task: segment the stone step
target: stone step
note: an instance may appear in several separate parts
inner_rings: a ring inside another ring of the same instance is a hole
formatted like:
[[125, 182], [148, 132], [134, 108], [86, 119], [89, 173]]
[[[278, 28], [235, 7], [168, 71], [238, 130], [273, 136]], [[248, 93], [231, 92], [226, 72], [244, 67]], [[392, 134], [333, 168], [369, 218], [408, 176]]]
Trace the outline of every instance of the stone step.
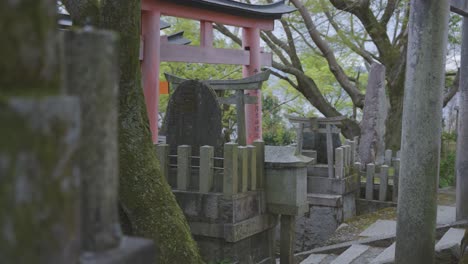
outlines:
[[395, 243], [392, 244], [392, 245], [387, 248], [373, 260], [369, 263], [374, 264], [383, 264], [392, 263], [394, 262], [395, 250]]
[[329, 256], [331, 255], [325, 254], [311, 254], [305, 259], [299, 264], [319, 264]]
[[461, 241], [462, 240], [465, 233], [465, 229], [454, 228], [450, 228], [444, 235], [438, 243], [436, 244], [435, 249], [436, 252], [441, 252], [445, 250], [452, 250], [453, 253], [459, 258]]
[[370, 247], [366, 252], [352, 262], [352, 264], [360, 264], [369, 263], [379, 255], [386, 249], [382, 247]]
[[360, 257], [367, 251], [368, 251], [370, 247], [365, 245], [358, 244], [354, 244], [335, 259], [329, 263], [332, 264], [349, 264], [351, 263]]

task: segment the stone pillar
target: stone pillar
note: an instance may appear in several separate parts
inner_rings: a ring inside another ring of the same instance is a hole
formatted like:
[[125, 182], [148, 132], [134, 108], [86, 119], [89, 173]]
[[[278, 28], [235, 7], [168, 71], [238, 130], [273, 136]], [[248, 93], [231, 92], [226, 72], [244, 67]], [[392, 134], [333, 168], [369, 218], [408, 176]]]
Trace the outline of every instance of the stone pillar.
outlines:
[[386, 95], [385, 86], [385, 66], [374, 62], [371, 66], [365, 99], [365, 105], [363, 113], [363, 118], [361, 124], [361, 137], [359, 147], [359, 154], [361, 163], [366, 164], [371, 163], [382, 164], [384, 160], [385, 142], [385, 127], [389, 105], [388, 99]]
[[436, 215], [437, 182], [439, 170], [442, 111], [442, 99], [445, 75], [445, 55], [447, 43], [449, 0], [412, 0], [408, 27], [409, 33], [402, 130], [402, 139], [401, 166], [397, 215], [396, 263], [426, 264], [434, 262], [434, 254]]
[[463, 17], [463, 31], [461, 55], [460, 82], [459, 92], [460, 90], [459, 114], [460, 120], [458, 128], [457, 137], [456, 171], [456, 220], [468, 219], [468, 150], [467, 146], [468, 142], [468, 17]]
[[80, 128], [80, 110], [78, 98], [60, 96], [52, 96], [39, 99], [31, 98], [8, 98], [0, 101], [0, 160], [0, 207], [2, 211], [0, 215], [0, 263], [35, 263], [40, 264], [59, 263], [77, 263], [80, 250], [79, 187], [79, 176], [74, 155], [78, 147]]
[[79, 160], [81, 173], [82, 195], [81, 205], [82, 209], [82, 250], [87, 251], [103, 251], [115, 247], [119, 244], [121, 235], [119, 223], [117, 206], [118, 182], [117, 111], [118, 79], [118, 73], [116, 57], [116, 35], [108, 31], [78, 30], [65, 32], [65, 54], [66, 68], [65, 89], [68, 94], [75, 95], [80, 98], [82, 107], [82, 143], [79, 149]]

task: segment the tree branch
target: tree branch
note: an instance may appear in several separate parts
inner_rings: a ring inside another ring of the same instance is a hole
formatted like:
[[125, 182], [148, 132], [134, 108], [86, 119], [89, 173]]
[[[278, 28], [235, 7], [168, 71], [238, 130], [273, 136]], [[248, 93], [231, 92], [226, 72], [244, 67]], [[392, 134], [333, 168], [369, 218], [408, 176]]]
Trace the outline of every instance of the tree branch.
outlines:
[[310, 36], [314, 42], [323, 54], [329, 64], [329, 68], [332, 73], [343, 88], [348, 94], [351, 98], [354, 104], [358, 107], [362, 108], [364, 104], [364, 96], [349, 80], [347, 76], [342, 68], [338, 63], [332, 50], [329, 46], [320, 36], [320, 34], [314, 24], [308, 11], [301, 1], [297, 0], [291, 0], [291, 1], [299, 11], [301, 15], [308, 30]]
[[444, 96], [443, 103], [443, 107], [445, 107], [451, 100], [458, 91], [459, 87], [460, 75], [460, 70], [458, 69], [451, 87], [450, 88]]

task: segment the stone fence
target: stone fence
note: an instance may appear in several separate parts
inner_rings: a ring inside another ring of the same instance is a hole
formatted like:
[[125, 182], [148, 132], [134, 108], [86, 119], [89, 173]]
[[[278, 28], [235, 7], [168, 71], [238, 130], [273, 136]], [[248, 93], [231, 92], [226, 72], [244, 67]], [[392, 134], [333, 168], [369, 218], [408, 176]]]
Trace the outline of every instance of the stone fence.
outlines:
[[371, 163], [367, 164], [364, 169], [360, 163], [355, 163], [355, 167], [360, 173], [360, 183], [363, 183], [364, 178], [365, 187], [364, 198], [367, 200], [376, 200], [384, 202], [387, 201], [397, 202], [398, 194], [398, 181], [400, 173], [400, 151], [397, 152], [394, 158], [392, 150], [385, 150], [384, 164], [378, 165]]
[[192, 191], [204, 193], [215, 192], [222, 193], [226, 196], [253, 191], [264, 187], [264, 141], [255, 141], [253, 145], [241, 146], [235, 143], [228, 143], [224, 144], [223, 157], [214, 157], [215, 149], [211, 146], [204, 146], [200, 147], [200, 156], [192, 156], [192, 147], [188, 145], [182, 145], [177, 147], [177, 155], [170, 155], [170, 146], [167, 144], [160, 144], [156, 145], [156, 150], [161, 166], [161, 173], [165, 176], [169, 183], [174, 189], [184, 191]]
[[342, 179], [346, 177], [346, 175], [350, 174], [351, 168], [355, 162], [356, 158], [356, 152], [357, 146], [356, 141], [346, 140], [344, 144], [340, 147], [336, 148], [334, 153], [335, 155], [334, 164], [335, 174], [335, 178]]

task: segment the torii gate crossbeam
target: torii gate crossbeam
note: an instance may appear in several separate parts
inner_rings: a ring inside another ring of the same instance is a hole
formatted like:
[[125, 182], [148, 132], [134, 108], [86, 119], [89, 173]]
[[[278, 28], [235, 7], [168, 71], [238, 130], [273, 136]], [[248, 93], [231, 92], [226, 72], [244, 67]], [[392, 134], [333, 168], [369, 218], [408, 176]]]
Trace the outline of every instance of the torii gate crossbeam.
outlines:
[[[274, 30], [274, 21], [286, 13], [293, 12], [294, 8], [284, 5], [284, 1], [262, 6], [250, 5], [228, 0], [218, 2], [202, 0], [183, 1], [179, 0], [142, 0], [142, 37], [143, 41], [142, 70], [145, 99], [148, 113], [153, 142], [157, 144], [158, 136], [158, 129], [159, 71], [160, 61], [173, 61], [202, 63], [235, 64], [243, 65], [243, 76], [248, 77], [254, 75], [260, 71], [261, 66], [271, 66], [272, 54], [263, 53], [260, 47], [260, 30]], [[160, 36], [159, 24], [161, 15], [181, 17], [200, 21], [200, 47], [169, 44], [167, 39]], [[233, 26], [242, 27], [242, 50], [213, 48], [213, 23], [219, 23]], [[251, 144], [254, 140], [262, 138], [261, 101], [260, 91], [248, 91], [249, 96], [257, 96], [257, 104], [247, 105], [246, 110], [247, 144]]]

